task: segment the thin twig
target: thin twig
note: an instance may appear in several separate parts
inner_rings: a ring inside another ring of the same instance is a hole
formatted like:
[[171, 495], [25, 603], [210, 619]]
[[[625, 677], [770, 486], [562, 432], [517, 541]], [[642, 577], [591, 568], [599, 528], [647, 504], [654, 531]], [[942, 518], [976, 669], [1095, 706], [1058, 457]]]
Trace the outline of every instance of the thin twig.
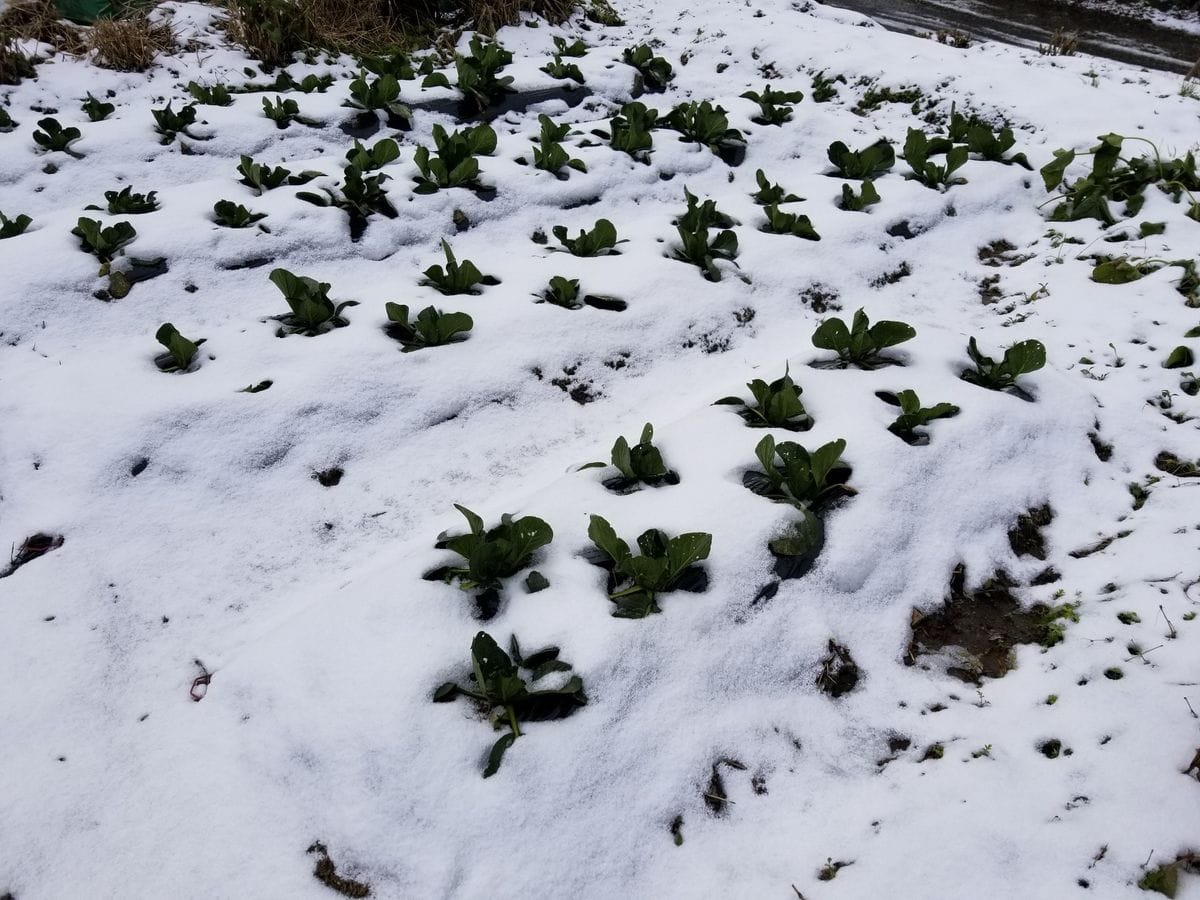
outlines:
[[1200, 717], [1192, 707], [1189, 698], [1184, 697], [1186, 703], [1193, 718], [1200, 719]]
[[1169, 638], [1173, 639], [1177, 637], [1177, 631], [1167, 615], [1162, 605], [1160, 603], [1159, 608], [1160, 612], [1167, 623], [1170, 630]]

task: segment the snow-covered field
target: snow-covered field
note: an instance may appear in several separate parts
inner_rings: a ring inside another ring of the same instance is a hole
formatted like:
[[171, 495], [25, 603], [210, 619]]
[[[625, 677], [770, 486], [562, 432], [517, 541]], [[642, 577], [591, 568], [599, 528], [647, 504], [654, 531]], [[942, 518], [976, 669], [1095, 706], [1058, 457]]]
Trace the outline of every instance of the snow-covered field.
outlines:
[[[1200, 353], [1200, 314], [1173, 264], [1124, 285], [1093, 282], [1094, 254], [1164, 261], [1198, 260], [1200, 222], [1153, 184], [1136, 216], [1056, 222], [1038, 169], [1060, 148], [1088, 149], [1109, 132], [1153, 141], [1164, 158], [1182, 157], [1200, 137], [1200, 101], [1179, 94], [1179, 78], [1079, 57], [1054, 59], [990, 44], [962, 50], [892, 33], [818, 3], [623, 0], [624, 26], [513, 27], [500, 32], [519, 91], [546, 90], [553, 35], [582, 38], [587, 92], [500, 114], [496, 153], [479, 158], [485, 193], [456, 188], [416, 195], [414, 153], [438, 123], [453, 130], [456, 91], [401, 81], [415, 123], [384, 170], [395, 219], [373, 214], [360, 241], [351, 241], [345, 213], [295, 196], [342, 182], [353, 60], [290, 65], [291, 75], [334, 74], [325, 93], [286, 92], [311, 123], [276, 129], [255, 92], [198, 111], [191, 134], [161, 145], [150, 110], [190, 102], [185, 84], [270, 82], [214, 28], [215, 8], [186, 2], [163, 7], [190, 47], [141, 76], [58, 58], [0, 97], [17, 127], [0, 135], [0, 212], [33, 224], [0, 245], [0, 542], [61, 535], [64, 542], [0, 580], [0, 898], [338, 897], [314, 872], [324, 844], [339, 874], [378, 897], [1139, 898], [1144, 877], [1179, 878], [1177, 897], [1200, 897], [1186, 854], [1200, 852], [1200, 678], [1200, 480], [1162, 471], [1163, 451], [1185, 462], [1200, 458], [1194, 366], [1163, 368], [1176, 345]], [[529, 650], [553, 643], [582, 679], [588, 702], [567, 719], [526, 723], [495, 776], [480, 777], [496, 733], [468, 700], [430, 702], [444, 681], [468, 685], [471, 640], [480, 629]], [[943, 130], [952, 106], [995, 124], [1009, 123], [1035, 171], [973, 157], [944, 191], [907, 179], [904, 159], [875, 180], [881, 202], [847, 211], [826, 148], [891, 139], [899, 157], [909, 127]], [[799, 514], [742, 486], [764, 434], [813, 448], [842, 437], [855, 495], [826, 512], [826, 545], [809, 573], [776, 584], [768, 546]], [[915, 626], [941, 609], [958, 563], [972, 591], [1002, 569], [1020, 606], [1062, 607], [1062, 640], [1019, 644], [1009, 673], [987, 678], [964, 650], [909, 654]], [[647, 528], [712, 534], [707, 591], [660, 593], [661, 615], [614, 619], [603, 572], [587, 559], [589, 514], [603, 515], [627, 541]], [[646, 40], [675, 67], [667, 92], [639, 98], [663, 114], [686, 99], [719, 102], [748, 144], [739, 166], [660, 127], [646, 165], [596, 135], [629, 99], [634, 76], [621, 51]], [[555, 536], [505, 587], [497, 616], [480, 623], [470, 593], [421, 576], [454, 560], [434, 539], [464, 525], [455, 502], [495, 523], [505, 511], [545, 519]], [[879, 369], [814, 367], [813, 329], [859, 309], [917, 330]], [[674, 258], [685, 188], [734, 218], [740, 253], [715, 282]], [[267, 276], [276, 266], [329, 283], [349, 325], [314, 336], [275, 337], [285, 300]], [[787, 367], [815, 424], [805, 433], [750, 428], [722, 399]], [[647, 423], [678, 483], [618, 495], [603, 486], [615, 469], [577, 469]], [[160, 256], [170, 269], [117, 299], [72, 230], [81, 216], [137, 228], [113, 269]], [[1034, 402], [962, 381], [970, 336], [995, 357], [1015, 341], [1041, 340], [1048, 362], [1018, 381]], [[407, 354], [385, 331], [387, 302], [470, 313], [469, 339]], [[962, 411], [928, 425], [929, 444], [912, 447], [886, 429], [898, 413], [875, 393], [905, 389]], [[418, 284], [445, 240], [500, 284], [455, 297]], [[820, 241], [762, 232], [756, 170], [804, 199], [781, 208], [809, 216]], [[540, 112], [576, 129], [563, 145], [588, 168], [563, 180], [530, 164]], [[589, 228], [602, 217], [617, 226], [619, 254], [585, 258], [563, 253], [552, 227]], [[165, 321], [204, 343], [186, 374], [158, 371], [155, 332]], [[622, 312], [534, 302], [553, 275], [628, 303]], [[235, 171], [241, 155], [322, 177], [255, 195]], [[817, 683], [831, 638], [851, 653], [861, 677], [836, 699]], [[745, 90], [804, 91], [782, 126], [757, 124]], [[1009, 533], [1022, 514], [1047, 504], [1044, 559], [1016, 554]], [[131, 216], [84, 210], [122, 187], [156, 192], [160, 210]], [[44, 116], [81, 129], [76, 158], [33, 142]], [[262, 229], [218, 227], [211, 209], [221, 199], [267, 214]], [[919, 99], [854, 111], [865, 92], [916, 86]], [[95, 123], [79, 107], [88, 92], [116, 109]], [[838, 96], [814, 103], [813, 75], [823, 70]], [[535, 594], [523, 587], [530, 566], [551, 583]], [[1067, 170], [1069, 184], [1091, 170], [1083, 155]], [[314, 475], [336, 467], [344, 476], [327, 488]], [[1155, 152], [1129, 139], [1125, 158]]]

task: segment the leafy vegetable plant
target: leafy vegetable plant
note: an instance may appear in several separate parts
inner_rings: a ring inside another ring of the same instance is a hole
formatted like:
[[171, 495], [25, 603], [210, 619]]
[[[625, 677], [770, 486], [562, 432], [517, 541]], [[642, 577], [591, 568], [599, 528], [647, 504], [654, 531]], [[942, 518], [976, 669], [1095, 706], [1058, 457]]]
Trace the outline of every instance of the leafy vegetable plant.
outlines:
[[553, 38], [553, 43], [559, 56], [577, 58], [581, 58], [587, 55], [588, 49], [587, 45], [581, 40], [576, 40], [568, 44], [565, 38], [556, 35]]
[[557, 125], [546, 114], [541, 114], [538, 119], [541, 129], [538, 145], [533, 148], [534, 167], [562, 177], [567, 177], [563, 170], [569, 168], [585, 173], [587, 169], [583, 161], [571, 157], [561, 144], [571, 132], [570, 124]]
[[759, 229], [767, 233], [797, 236], [806, 240], [819, 241], [820, 237], [813, 227], [808, 216], [790, 213], [780, 210], [777, 204], [767, 205], [763, 210], [767, 218], [766, 223]]
[[623, 62], [636, 70], [633, 93], [635, 97], [645, 92], [656, 93], [663, 91], [674, 76], [673, 67], [665, 58], [654, 55], [653, 51], [647, 44], [640, 44], [623, 50]]
[[574, 238], [568, 236], [567, 226], [556, 226], [551, 230], [554, 236], [572, 256], [589, 257], [616, 254], [615, 246], [618, 242], [616, 228], [609, 220], [600, 218], [591, 230], [581, 230], [578, 236]]
[[[679, 484], [679, 478], [675, 473], [667, 469], [660, 451], [653, 443], [653, 425], [646, 423], [636, 444], [631, 447], [628, 441], [622, 436], [618, 437], [611, 450], [611, 463], [621, 474], [620, 482], [609, 486], [618, 491], [640, 484], [655, 486], [662, 484]], [[605, 467], [603, 461], [585, 464], [581, 469]]]
[[318, 172], [304, 172], [294, 177], [291, 171], [281, 166], [273, 167], [255, 162], [251, 157], [242, 155], [237, 170], [242, 177], [240, 182], [255, 189], [258, 195], [286, 184], [296, 185], [303, 184], [322, 174]]
[[384, 137], [369, 148], [356, 140], [352, 148], [344, 155], [347, 161], [364, 173], [381, 169], [386, 165], [396, 161], [400, 156], [399, 146], [394, 139]]
[[830, 442], [811, 452], [795, 442], [777, 442], [770, 434], [761, 440], [754, 450], [763, 470], [746, 472], [743, 478], [745, 486], [762, 496], [794, 506], [802, 515], [782, 535], [768, 542], [768, 549], [777, 557], [787, 560], [786, 564], [777, 564], [777, 572], [787, 578], [802, 574], [816, 559], [824, 543], [824, 525], [821, 517], [825, 507], [835, 499], [856, 493], [846, 484], [852, 471], [841, 459], [846, 443], [841, 439]]
[[0, 133], [9, 132], [16, 128], [19, 123], [14, 120], [6, 107], [0, 105]]
[[269, 279], [279, 289], [291, 309], [290, 313], [275, 317], [281, 322], [280, 335], [295, 334], [315, 336], [349, 324], [341, 314], [346, 307], [357, 305], [357, 301], [346, 301], [336, 305], [329, 299], [328, 292], [332, 285], [304, 276], [297, 276], [283, 268], [276, 268], [270, 274]]
[[[535, 689], [533, 684], [554, 673], [570, 671], [571, 666], [559, 659], [560, 648], [551, 646], [523, 656], [515, 635], [510, 642], [510, 655], [505, 653], [490, 635], [480, 630], [471, 644], [471, 672], [469, 686], [463, 687], [453, 682], [442, 684], [434, 693], [433, 702], [450, 702], [460, 695], [470, 698], [484, 708], [495, 730], [508, 729], [493, 745], [483, 771], [484, 778], [494, 775], [501, 764], [504, 754], [521, 735], [520, 722], [562, 719], [587, 703], [582, 678], [572, 674], [560, 687]], [[522, 677], [522, 669], [530, 674]]]
[[495, 152], [497, 145], [497, 135], [490, 126], [483, 124], [448, 133], [440, 124], [435, 124], [432, 131], [437, 155], [432, 155], [427, 147], [421, 146], [415, 151], [414, 160], [420, 174], [414, 179], [417, 185], [415, 192], [419, 194], [430, 194], [444, 188], [459, 187], [478, 187], [479, 165], [476, 156], [489, 156]]
[[417, 76], [417, 71], [414, 67], [410, 58], [402, 52], [397, 51], [385, 56], [362, 56], [359, 61], [362, 68], [371, 73], [379, 76], [390, 75], [401, 81], [408, 80], [414, 80]]
[[872, 181], [864, 180], [861, 185], [860, 191], [856, 194], [850, 184], [843, 184], [840, 205], [843, 210], [852, 211], [863, 211], [869, 206], [879, 202], [881, 198]]
[[840, 459], [847, 443], [842, 439], [832, 441], [811, 452], [796, 442], [785, 441], [777, 443], [773, 436], [767, 434], [756, 446], [755, 453], [762, 467], [762, 472], [748, 472], [743, 482], [754, 492], [780, 502], [786, 502], [802, 510], [818, 506], [837, 497], [855, 493], [846, 484], [850, 475], [850, 468]]
[[92, 254], [103, 264], [111, 262], [115, 255], [136, 237], [136, 230], [127, 222], [118, 222], [111, 226], [105, 227], [97, 220], [80, 217], [72, 234], [80, 238], [82, 249]]
[[549, 281], [549, 285], [541, 294], [535, 295], [539, 300], [568, 309], [577, 309], [582, 308], [583, 304], [579, 298], [580, 292], [580, 284], [578, 279], [568, 279], [562, 276], [552, 276]]
[[[156, 191], [151, 191], [146, 194], [132, 192], [132, 186], [128, 186], [118, 191], [106, 191], [104, 194], [106, 201], [105, 209], [111, 214], [118, 215], [143, 214], [159, 210], [159, 205], [156, 199]], [[99, 206], [92, 205], [85, 208], [89, 210], [99, 210]]]
[[830, 145], [827, 151], [827, 156], [841, 177], [856, 180], [873, 179], [891, 169], [895, 163], [895, 152], [890, 142], [886, 139], [882, 139], [858, 151], [851, 151], [844, 142], [837, 141]]
[[473, 328], [473, 320], [468, 314], [461, 312], [444, 313], [431, 306], [426, 307], [410, 320], [409, 306], [390, 302], [385, 307], [389, 323], [386, 328], [387, 334], [401, 342], [404, 352], [410, 352], [425, 348], [444, 345], [465, 340], [467, 333]]
[[1015, 137], [1011, 127], [1006, 126], [997, 131], [986, 123], [974, 117], [967, 117], [952, 109], [951, 118], [948, 128], [948, 139], [955, 143], [965, 143], [971, 153], [978, 153], [983, 159], [1008, 165], [1015, 164], [1032, 171], [1032, 167], [1024, 153], [1017, 153], [1009, 157], [1004, 156], [1015, 144]]
[[750, 195], [757, 204], [764, 206], [779, 205], [784, 203], [799, 202], [805, 199], [786, 191], [781, 185], [771, 183], [763, 170], [756, 170], [756, 181], [760, 189]]
[[163, 323], [156, 332], [155, 338], [168, 352], [155, 358], [155, 363], [162, 372], [185, 372], [190, 368], [199, 346], [206, 342], [204, 338], [192, 341], [182, 336], [172, 323]]
[[70, 145], [79, 140], [82, 135], [80, 129], [73, 127], [62, 127], [58, 121], [50, 116], [38, 121], [39, 129], [34, 131], [32, 136], [34, 141], [46, 151], [55, 152], [63, 152], [80, 159], [81, 155], [70, 150]]
[[441, 533], [435, 543], [435, 548], [451, 550], [463, 559], [463, 565], [446, 567], [429, 574], [449, 583], [456, 580], [463, 591], [477, 590], [482, 592], [476, 597], [482, 619], [492, 618], [498, 609], [499, 599], [498, 592], [502, 585], [502, 579], [509, 578], [528, 566], [534, 552], [553, 541], [553, 530], [544, 520], [533, 516], [525, 516], [514, 520], [510, 514], [502, 514], [500, 524], [487, 529], [481, 517], [457, 503], [455, 507], [467, 519], [469, 532], [457, 534]]
[[633, 101], [624, 105], [618, 114], [610, 120], [610, 143], [614, 150], [624, 152], [641, 162], [646, 162], [653, 147], [652, 130], [660, 125], [658, 111], [647, 107], [638, 101]]
[[903, 322], [884, 320], [871, 325], [865, 311], [861, 308], [854, 313], [851, 328], [839, 317], [831, 317], [820, 324], [813, 334], [812, 344], [819, 349], [835, 351], [843, 363], [866, 369], [872, 368], [888, 360], [881, 356], [882, 351], [912, 339], [916, 334], [915, 329]]
[[264, 115], [275, 123], [278, 129], [286, 129], [293, 120], [299, 120], [300, 113], [298, 104], [294, 99], [276, 96], [274, 101], [264, 97], [262, 103], [264, 111]]
[[834, 85], [839, 82], [845, 85], [846, 81], [845, 76], [840, 74], [830, 78], [825, 77], [825, 73], [822, 71], [812, 76], [812, 98], [814, 102], [819, 103], [828, 102], [838, 96], [838, 90]]
[[[738, 254], [738, 240], [736, 234], [727, 228], [735, 222], [716, 208], [715, 201], [710, 199], [700, 204], [697, 197], [685, 188], [686, 210], [676, 223], [681, 244], [673, 251], [674, 258], [697, 266], [708, 280], [719, 281], [722, 275], [716, 265], [718, 259], [733, 260]], [[709, 233], [711, 226], [723, 229], [710, 239]]]
[[961, 378], [971, 383], [994, 390], [1004, 390], [1014, 387], [1018, 376], [1040, 370], [1046, 363], [1045, 346], [1039, 341], [1031, 339], [1017, 343], [1006, 349], [1003, 358], [999, 362], [981, 353], [973, 336], [968, 341], [967, 353], [976, 368], [962, 371]]
[[23, 214], [18, 214], [14, 219], [10, 219], [0, 211], [0, 239], [5, 239], [14, 237], [24, 233], [33, 220], [30, 216]]
[[458, 262], [448, 242], [442, 239], [441, 243], [446, 259], [446, 266], [435, 265], [424, 271], [425, 277], [420, 284], [434, 287], [445, 295], [465, 294], [478, 294], [477, 285], [493, 286], [499, 284], [499, 279], [489, 275], [483, 275], [477, 267], [469, 260]]
[[[455, 63], [458, 89], [463, 94], [464, 102], [477, 111], [483, 111], [512, 91], [512, 76], [499, 76], [499, 72], [513, 61], [512, 54], [495, 40], [483, 41], [477, 34], [469, 42], [469, 54], [465, 56], [455, 54]], [[422, 87], [452, 87], [444, 73], [432, 73], [424, 79]]]
[[[1144, 188], [1155, 183], [1177, 202], [1186, 195], [1191, 205], [1188, 215], [1195, 218], [1200, 208], [1195, 195], [1200, 189], [1200, 179], [1194, 154], [1190, 152], [1182, 159], [1164, 160], [1155, 144], [1143, 138], [1129, 138], [1113, 133], [1099, 136], [1100, 143], [1089, 151], [1054, 150], [1054, 159], [1040, 170], [1047, 192], [1063, 185], [1065, 172], [1078, 155], [1091, 155], [1092, 172], [1064, 188], [1051, 215], [1053, 221], [1073, 221], [1085, 218], [1095, 218], [1107, 225], [1115, 224], [1116, 219], [1109, 205], [1110, 201], [1123, 202], [1126, 216], [1137, 215], [1144, 202]], [[1125, 159], [1121, 154], [1126, 140], [1144, 142], [1152, 148], [1154, 156]]]
[[580, 84], [585, 84], [585, 79], [578, 65], [574, 63], [565, 62], [560, 55], [555, 54], [551, 61], [542, 67], [540, 71], [544, 72], [554, 78], [565, 80], [573, 80]]
[[208, 87], [191, 80], [187, 85], [187, 90], [198, 104], [225, 107], [232, 105], [233, 99], [231, 92], [226, 85], [218, 83]]
[[86, 98], [81, 104], [82, 111], [86, 114], [91, 122], [95, 122], [104, 120], [116, 110], [113, 104], [104, 102], [96, 98], [88, 91]]
[[901, 412], [894, 422], [888, 426], [888, 430], [911, 445], [920, 445], [928, 443], [928, 435], [917, 430], [927, 425], [935, 419], [952, 417], [960, 413], [960, 408], [953, 404], [942, 402], [928, 408], [922, 407], [919, 398], [913, 390], [903, 390], [895, 394], [885, 391], [877, 392], [878, 397], [891, 405], [899, 407]]
[[716, 405], [733, 405], [742, 407], [740, 414], [750, 427], [773, 427], [796, 431], [805, 431], [812, 427], [813, 421], [800, 399], [801, 389], [790, 376], [790, 372], [785, 369], [785, 376], [769, 383], [761, 379], [755, 379], [747, 385], [755, 401], [755, 406], [748, 405], [741, 397], [729, 396], [716, 401]]
[[[952, 145], [950, 141], [939, 138], [931, 139], [920, 130], [909, 128], [904, 148], [904, 158], [912, 170], [912, 174], [907, 176], [932, 189], [937, 189], [967, 182], [964, 178], [954, 176], [955, 172], [969, 160], [969, 148], [965, 145]], [[929, 160], [930, 155], [945, 152], [946, 160], [945, 165], [939, 165]]]
[[339, 189], [324, 188], [324, 195], [308, 192], [297, 192], [297, 198], [321, 207], [336, 207], [346, 212], [349, 217], [351, 239], [357, 241], [365, 230], [369, 216], [373, 213], [378, 213], [388, 218], [394, 218], [398, 215], [382, 185], [390, 178], [384, 173], [367, 176], [356, 166], [352, 164], [344, 167], [344, 179]]
[[411, 128], [412, 114], [410, 108], [399, 101], [400, 89], [397, 78], [391, 74], [384, 74], [373, 80], [368, 80], [363, 74], [351, 82], [349, 99], [344, 102], [345, 106], [367, 112], [383, 112], [390, 127], [405, 130]]
[[598, 515], [591, 515], [588, 535], [593, 543], [611, 562], [609, 597], [616, 605], [613, 616], [623, 618], [642, 618], [661, 611], [656, 602], [658, 593], [685, 588], [685, 580], [696, 583], [698, 573], [691, 573], [696, 564], [708, 558], [711, 548], [711, 533], [688, 533], [669, 538], [659, 529], [648, 529], [636, 541], [642, 555], [635, 556], [626, 542], [618, 537], [610, 523]]
[[243, 205], [227, 200], [219, 200], [213, 205], [215, 219], [218, 225], [231, 228], [247, 228], [265, 218], [267, 214], [263, 213], [254, 213]]
[[152, 109], [151, 112], [155, 122], [155, 130], [161, 137], [160, 144], [170, 144], [181, 133], [196, 139], [187, 129], [196, 122], [197, 114], [195, 103], [185, 105], [177, 113], [173, 108], [172, 103], [168, 102], [166, 106], [160, 109]]
[[662, 124], [680, 133], [684, 139], [707, 146], [713, 153], [724, 157], [745, 149], [745, 141], [740, 131], [729, 127], [726, 110], [706, 100], [701, 102], [689, 101], [678, 105], [663, 119]]
[[750, 100], [759, 105], [760, 113], [751, 120], [758, 124], [781, 126], [792, 118], [793, 114], [792, 105], [801, 102], [804, 96], [802, 91], [776, 91], [767, 83], [762, 92], [748, 91], [740, 95], [742, 98]]

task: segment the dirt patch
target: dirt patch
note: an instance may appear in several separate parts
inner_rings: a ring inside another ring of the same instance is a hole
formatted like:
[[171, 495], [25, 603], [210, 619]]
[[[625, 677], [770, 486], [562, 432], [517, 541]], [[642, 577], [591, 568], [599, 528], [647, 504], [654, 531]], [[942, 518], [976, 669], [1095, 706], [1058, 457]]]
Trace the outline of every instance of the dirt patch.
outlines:
[[0, 578], [10, 576], [22, 566], [45, 554], [62, 546], [64, 539], [62, 535], [52, 535], [40, 532], [26, 538], [19, 548], [14, 548], [10, 555], [10, 562], [8, 566], [0, 570]]
[[723, 816], [731, 802], [728, 797], [720, 770], [721, 766], [740, 771], [746, 770], [747, 766], [734, 758], [722, 758], [712, 765], [711, 775], [703, 794], [704, 803], [715, 816]]
[[855, 689], [860, 679], [860, 670], [847, 648], [830, 638], [827, 655], [821, 660], [821, 668], [816, 679], [817, 687], [834, 698], [838, 698]]
[[313, 875], [322, 883], [346, 897], [355, 898], [364, 898], [369, 896], [371, 891], [369, 885], [353, 879], [338, 875], [335, 865], [331, 859], [324, 844], [318, 841], [313, 843], [306, 851], [311, 854], [319, 854]]
[[906, 665], [914, 665], [920, 656], [936, 654], [950, 647], [958, 650], [959, 659], [945, 669], [947, 673], [966, 682], [978, 684], [983, 677], [1000, 678], [1015, 665], [1013, 649], [1017, 644], [1041, 644], [1049, 646], [1062, 639], [1062, 626], [1058, 619], [1074, 615], [1071, 607], [1052, 608], [1040, 603], [1024, 610], [1010, 589], [1015, 586], [1005, 572], [998, 571], [975, 591], [967, 591], [965, 566], [960, 564], [954, 569], [950, 580], [949, 595], [941, 608], [929, 613], [914, 610], [912, 616], [912, 635], [905, 657]]
[[1045, 539], [1040, 530], [1050, 524], [1053, 519], [1053, 511], [1048, 504], [1033, 508], [1018, 517], [1016, 525], [1007, 533], [1013, 551], [1018, 557], [1031, 556], [1043, 562], [1046, 558], [1046, 550]]

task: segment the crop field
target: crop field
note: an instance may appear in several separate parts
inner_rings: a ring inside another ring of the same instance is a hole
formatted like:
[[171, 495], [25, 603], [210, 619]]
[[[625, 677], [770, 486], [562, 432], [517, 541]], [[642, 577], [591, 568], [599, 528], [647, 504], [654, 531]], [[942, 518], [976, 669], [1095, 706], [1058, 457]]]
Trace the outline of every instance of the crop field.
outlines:
[[231, 39], [222, 7], [169, 1], [149, 14], [174, 40], [133, 72], [25, 39], [1, 46], [0, 225], [0, 540], [12, 549], [0, 572], [0, 898], [244, 898], [1200, 898], [1200, 90], [1196, 82], [1088, 57], [891, 34], [862, 16], [809, 1], [626, 0], [552, 23], [538, 16], [421, 51], [357, 57], [309, 48], [269, 65]]

